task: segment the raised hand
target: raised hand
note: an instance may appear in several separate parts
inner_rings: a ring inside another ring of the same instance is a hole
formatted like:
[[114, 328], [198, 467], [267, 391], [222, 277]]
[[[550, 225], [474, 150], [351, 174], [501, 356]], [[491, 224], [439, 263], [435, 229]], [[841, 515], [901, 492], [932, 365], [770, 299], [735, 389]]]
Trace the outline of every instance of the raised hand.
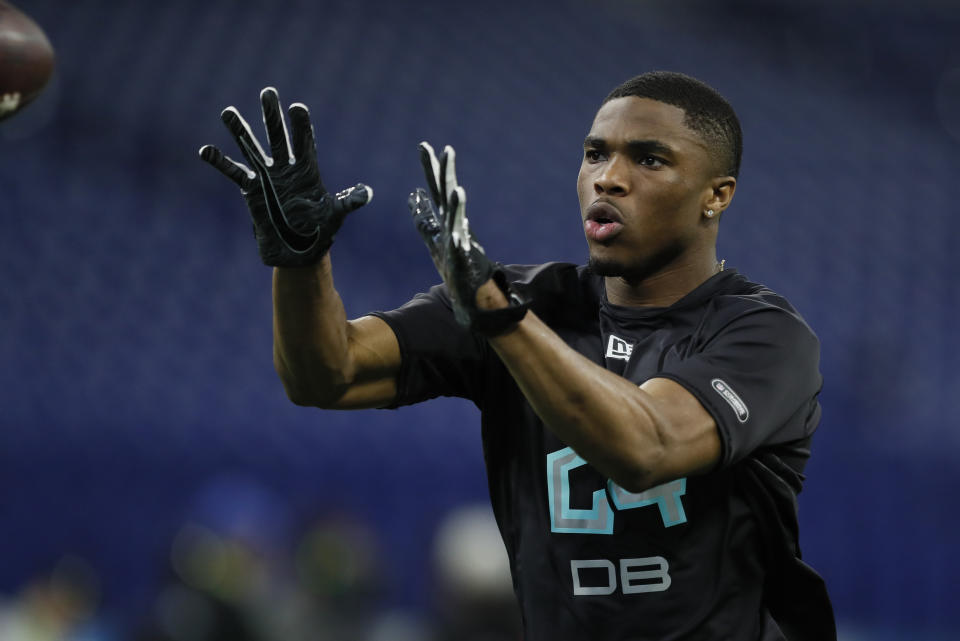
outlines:
[[[509, 288], [502, 268], [487, 258], [483, 249], [473, 236], [465, 212], [466, 192], [457, 182], [455, 167], [455, 150], [447, 145], [439, 160], [429, 143], [423, 142], [419, 145], [421, 161], [425, 172], [430, 195], [421, 188], [410, 194], [408, 203], [415, 225], [429, 250], [434, 264], [447, 286], [456, 319], [462, 325], [489, 336], [501, 333], [516, 323], [525, 314], [527, 307]], [[488, 312], [477, 308], [477, 290], [492, 277], [511, 303], [508, 308]]]
[[235, 139], [249, 166], [236, 162], [212, 145], [206, 145], [200, 149], [200, 157], [239, 186], [252, 216], [259, 252], [264, 263], [271, 266], [291, 267], [315, 264], [328, 250], [346, 215], [373, 199], [373, 190], [362, 182], [335, 195], [329, 194], [323, 184], [318, 167], [314, 137], [307, 107], [301, 103], [291, 105], [288, 112], [293, 136], [289, 137], [276, 89], [267, 86], [260, 94], [264, 122], [272, 156], [267, 156], [248, 124], [233, 106], [222, 111], [221, 118]]

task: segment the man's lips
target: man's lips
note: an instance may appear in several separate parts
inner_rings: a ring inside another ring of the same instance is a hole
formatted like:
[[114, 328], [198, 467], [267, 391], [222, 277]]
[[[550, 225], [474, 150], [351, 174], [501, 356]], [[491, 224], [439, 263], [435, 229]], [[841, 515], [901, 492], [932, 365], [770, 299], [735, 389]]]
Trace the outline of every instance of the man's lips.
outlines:
[[601, 243], [605, 243], [613, 239], [623, 229], [623, 219], [621, 214], [615, 206], [605, 201], [596, 201], [587, 208], [585, 213], [584, 228], [586, 237], [590, 240]]

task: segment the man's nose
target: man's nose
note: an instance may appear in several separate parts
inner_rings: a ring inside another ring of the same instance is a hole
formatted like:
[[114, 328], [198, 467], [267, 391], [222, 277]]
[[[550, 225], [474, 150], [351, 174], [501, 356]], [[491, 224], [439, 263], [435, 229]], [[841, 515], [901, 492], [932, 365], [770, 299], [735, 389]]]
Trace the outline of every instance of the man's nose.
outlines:
[[594, 181], [594, 188], [596, 195], [623, 195], [629, 192], [630, 185], [630, 179], [626, 159], [619, 155], [613, 155], [603, 166], [602, 170], [596, 177]]

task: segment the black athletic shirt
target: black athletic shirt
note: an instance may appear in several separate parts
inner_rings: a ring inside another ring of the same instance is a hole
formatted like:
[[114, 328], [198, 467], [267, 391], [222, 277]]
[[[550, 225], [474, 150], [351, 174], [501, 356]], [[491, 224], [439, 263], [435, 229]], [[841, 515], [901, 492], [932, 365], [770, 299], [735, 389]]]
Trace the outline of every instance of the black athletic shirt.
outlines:
[[606, 299], [603, 279], [582, 266], [552, 262], [541, 266], [506, 267], [513, 288], [533, 301], [532, 310], [571, 347], [599, 365], [639, 384], [653, 377], [669, 378], [687, 388], [716, 420], [722, 446], [720, 464], [709, 474], [678, 479], [634, 495], [611, 483], [544, 427], [489, 344], [456, 324], [445, 287], [437, 286], [394, 311], [377, 313], [396, 333], [402, 356], [395, 407], [443, 395], [470, 398], [481, 410], [482, 436], [492, 504], [508, 553], [527, 641], [620, 640], [641, 641], [830, 639], [834, 621], [821, 579], [799, 560], [796, 529], [796, 502], [811, 438], [820, 418], [819, 342], [813, 332], [785, 299], [732, 270], [721, 271], [668, 308], [634, 308], [611, 305]]

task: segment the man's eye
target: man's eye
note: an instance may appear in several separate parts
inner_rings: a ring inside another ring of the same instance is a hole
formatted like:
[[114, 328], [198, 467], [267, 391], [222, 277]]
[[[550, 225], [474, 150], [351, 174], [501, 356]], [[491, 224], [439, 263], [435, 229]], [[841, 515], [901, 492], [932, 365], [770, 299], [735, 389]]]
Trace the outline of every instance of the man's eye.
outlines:
[[585, 159], [590, 162], [598, 162], [602, 160], [602, 155], [600, 151], [593, 149], [585, 150], [584, 155]]
[[657, 167], [661, 166], [665, 164], [663, 160], [655, 156], [651, 155], [646, 155], [638, 158], [639, 164], [646, 166]]

